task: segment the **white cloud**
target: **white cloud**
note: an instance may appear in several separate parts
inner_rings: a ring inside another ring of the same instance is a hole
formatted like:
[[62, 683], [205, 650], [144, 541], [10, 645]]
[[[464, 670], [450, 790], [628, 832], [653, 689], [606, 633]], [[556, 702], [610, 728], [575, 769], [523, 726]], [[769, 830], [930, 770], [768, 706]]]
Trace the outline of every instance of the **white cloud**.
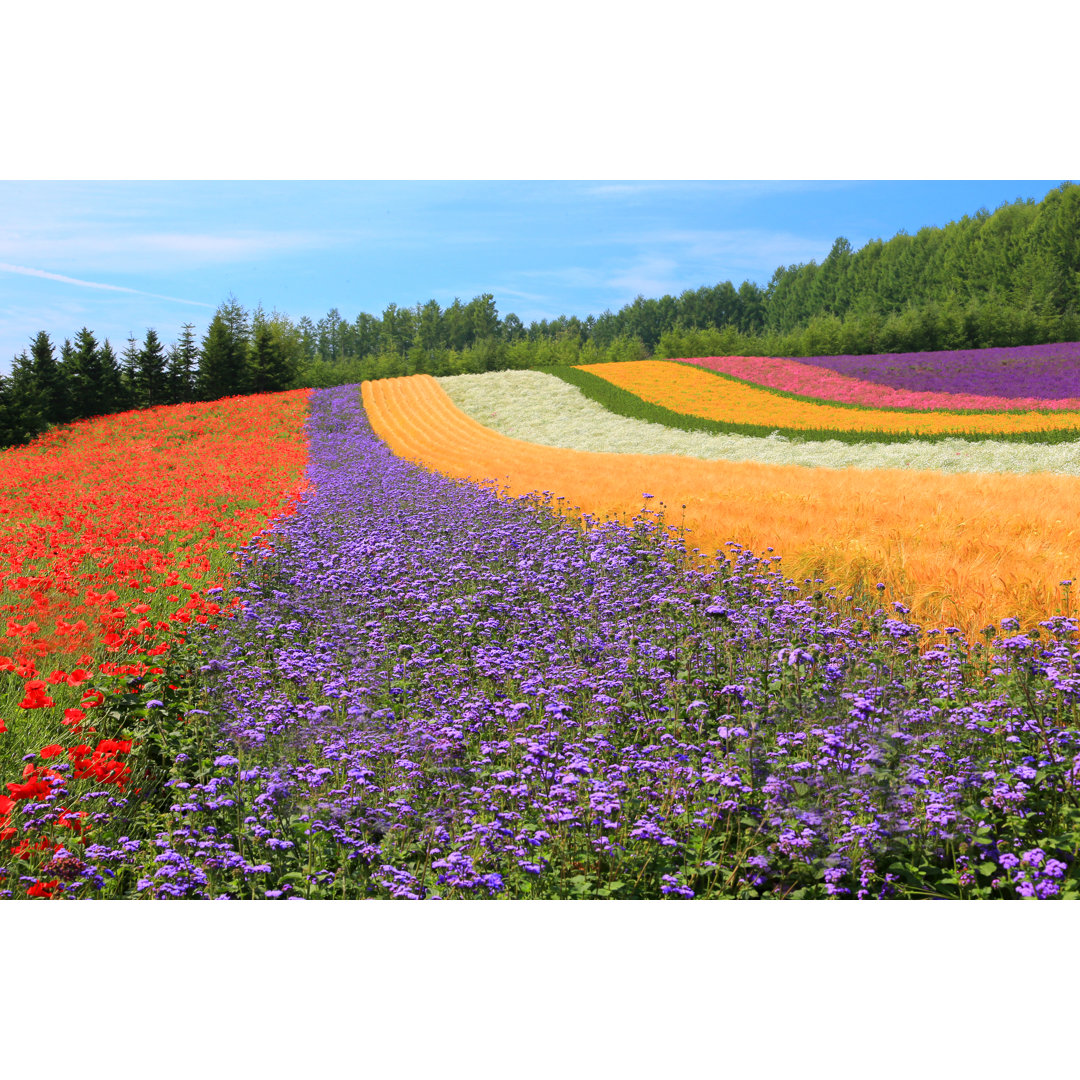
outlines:
[[481, 292], [490, 292], [496, 295], [501, 295], [539, 302], [545, 301], [550, 298], [545, 295], [522, 291], [502, 286], [492, 286], [481, 290]]
[[787, 264], [825, 258], [835, 238], [815, 238], [792, 233], [758, 229], [739, 229], [735, 230], [659, 230], [604, 238], [608, 242], [633, 245], [645, 248], [681, 248], [681, 258], [721, 262], [738, 267]]
[[129, 272], [161, 267], [165, 259], [173, 270], [180, 264], [187, 268], [226, 263], [239, 263], [262, 257], [295, 251], [329, 248], [341, 239], [326, 233], [299, 230], [267, 231], [256, 230], [228, 233], [128, 232], [103, 225], [75, 225], [58, 222], [31, 228], [0, 228], [0, 251], [11, 258], [32, 262], [100, 269], [122, 268]]
[[666, 293], [679, 292], [687, 286], [679, 284], [683, 280], [679, 275], [679, 263], [674, 259], [662, 257], [646, 257], [608, 279], [605, 283], [607, 287], [636, 296], [640, 294], [649, 297], [658, 297]]

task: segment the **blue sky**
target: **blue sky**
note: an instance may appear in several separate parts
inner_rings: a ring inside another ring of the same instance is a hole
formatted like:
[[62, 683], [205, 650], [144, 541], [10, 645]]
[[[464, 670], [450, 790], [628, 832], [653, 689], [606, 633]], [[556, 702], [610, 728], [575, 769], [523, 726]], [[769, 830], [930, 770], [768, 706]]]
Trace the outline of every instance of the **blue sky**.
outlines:
[[824, 258], [836, 236], [846, 236], [856, 248], [870, 239], [939, 224], [1018, 198], [1041, 199], [1061, 179], [1041, 181], [400, 181], [163, 182], [0, 181], [0, 369], [5, 370], [37, 331], [45, 328], [57, 345], [84, 325], [122, 349], [130, 333], [141, 339], [151, 325], [167, 343], [190, 320], [201, 336], [216, 306], [232, 292], [243, 304], [318, 319], [333, 306], [351, 320], [362, 310], [378, 315], [390, 301], [406, 307], [433, 298], [443, 305], [490, 291], [502, 316], [515, 311], [523, 321], [616, 310], [639, 294], [656, 296], [723, 281], [767, 283], [777, 266]]

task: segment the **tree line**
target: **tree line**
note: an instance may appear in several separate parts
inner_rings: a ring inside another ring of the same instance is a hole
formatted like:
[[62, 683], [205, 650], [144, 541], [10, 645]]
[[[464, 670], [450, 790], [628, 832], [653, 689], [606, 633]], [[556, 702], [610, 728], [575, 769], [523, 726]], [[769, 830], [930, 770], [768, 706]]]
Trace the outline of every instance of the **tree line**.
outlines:
[[148, 329], [141, 344], [133, 337], [119, 356], [107, 338], [100, 342], [87, 326], [61, 344], [59, 354], [46, 331], [39, 331], [28, 348], [15, 358], [10, 377], [0, 376], [0, 447], [22, 444], [51, 427], [86, 418], [135, 409], [220, 398], [231, 395], [279, 391], [293, 388], [297, 378], [295, 342], [286, 339], [288, 320], [276, 314], [268, 316], [259, 308], [251, 317], [233, 296], [219, 306], [200, 345], [196, 341], [194, 324], [185, 324], [177, 341], [166, 348], [153, 328]]
[[1080, 340], [1080, 186], [1066, 182], [1039, 201], [1021, 200], [950, 223], [867, 243], [857, 251], [841, 236], [823, 261], [777, 268], [766, 289], [746, 280], [737, 288], [729, 281], [654, 299], [639, 296], [616, 312], [533, 321], [527, 327], [514, 312], [500, 318], [492, 293], [442, 308], [436, 300], [406, 308], [390, 303], [379, 316], [362, 313], [350, 322], [334, 307], [318, 321], [257, 309], [249, 314], [233, 296], [219, 306], [200, 344], [190, 323], [167, 349], [151, 329], [141, 344], [131, 338], [120, 355], [85, 327], [57, 351], [43, 330], [14, 362], [10, 378], [0, 378], [0, 445], [18, 445], [53, 425], [110, 412], [305, 386], [324, 386], [417, 373], [437, 375], [694, 355], [810, 356], [1006, 346]]

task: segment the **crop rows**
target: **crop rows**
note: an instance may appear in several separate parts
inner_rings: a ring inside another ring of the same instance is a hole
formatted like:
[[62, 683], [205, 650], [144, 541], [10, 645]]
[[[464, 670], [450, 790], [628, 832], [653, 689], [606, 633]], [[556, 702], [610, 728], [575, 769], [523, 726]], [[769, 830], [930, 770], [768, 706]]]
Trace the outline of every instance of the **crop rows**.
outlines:
[[915, 473], [911, 471], [813, 469], [746, 462], [717, 462], [641, 454], [599, 454], [537, 445], [499, 435], [459, 411], [431, 377], [415, 376], [364, 384], [365, 403], [375, 431], [399, 454], [451, 476], [491, 481], [517, 496], [537, 491], [556, 492], [579, 511], [601, 518], [631, 515], [643, 507], [642, 492], [666, 506], [671, 524], [684, 528], [693, 545], [709, 555], [730, 540], [761, 554], [768, 548], [782, 554], [786, 571], [798, 580], [819, 577], [856, 597], [879, 581], [912, 610], [914, 620], [928, 627], [959, 626], [972, 641], [985, 625], [1013, 616], [1030, 625], [1062, 610], [1062, 581], [1076, 577], [1076, 521], [1067, 511], [1080, 494], [1080, 479], [1073, 476]]
[[1052, 435], [1076, 438], [1080, 425], [1080, 411], [973, 412], [897, 410], [814, 401], [749, 384], [719, 371], [671, 361], [640, 361], [585, 366], [581, 370], [662, 408], [723, 423], [763, 426], [772, 430], [830, 432], [834, 438], [857, 434], [864, 437], [929, 435], [998, 436], [1019, 435], [1043, 440]]
[[[943, 411], [953, 413], [989, 412], [1015, 412], [1039, 410], [1074, 411], [1080, 409], [1080, 397], [1024, 396], [996, 396], [983, 393], [908, 389], [883, 382], [891, 368], [880, 371], [878, 381], [846, 375], [813, 361], [765, 357], [726, 357], [687, 358], [681, 362], [722, 374], [730, 378], [800, 400], [819, 403], [855, 405], [866, 408], [908, 411]], [[971, 384], [978, 387], [983, 380], [972, 377]]]
[[780, 435], [758, 436], [690, 430], [655, 421], [621, 415], [605, 407], [574, 385], [548, 372], [507, 371], [444, 377], [437, 380], [452, 402], [472, 419], [506, 436], [542, 445], [606, 453], [670, 454], [706, 460], [752, 461], [817, 468], [902, 469], [949, 472], [995, 472], [1080, 474], [1080, 439], [1053, 443], [1012, 440], [914, 437], [880, 442], [798, 439]]
[[1049, 344], [931, 352], [809, 357], [800, 362], [886, 387], [920, 393], [984, 394], [1019, 401], [1034, 399], [1063, 402], [1076, 399], [1080, 378], [1080, 341]]

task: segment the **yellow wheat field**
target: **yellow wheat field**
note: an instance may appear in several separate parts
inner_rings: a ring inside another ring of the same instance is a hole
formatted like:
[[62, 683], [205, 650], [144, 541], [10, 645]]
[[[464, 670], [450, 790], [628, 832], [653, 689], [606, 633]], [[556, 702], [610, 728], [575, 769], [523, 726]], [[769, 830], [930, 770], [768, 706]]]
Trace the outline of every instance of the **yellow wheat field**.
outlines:
[[[499, 435], [460, 412], [430, 375], [363, 382], [362, 399], [375, 432], [399, 455], [450, 477], [495, 481], [512, 495], [549, 491], [566, 498], [571, 506], [599, 518], [624, 518], [664, 502], [668, 522], [684, 523], [693, 545], [710, 554], [732, 540], [760, 554], [769, 546], [783, 557], [781, 568], [796, 580], [819, 577], [842, 594], [880, 582], [913, 610], [909, 617], [927, 627], [957, 625], [973, 640], [984, 625], [1013, 614], [1026, 626], [1063, 610], [1061, 580], [1080, 578], [1080, 477], [1039, 474], [947, 474], [913, 471], [826, 469], [744, 462], [708, 461], [661, 455], [606, 454], [545, 447]], [[641, 496], [647, 491], [655, 497], [648, 505]]]
[[777, 428], [842, 430], [921, 434], [1014, 433], [1080, 428], [1080, 411], [963, 415], [942, 411], [910, 413], [895, 410], [852, 408], [798, 401], [766, 390], [735, 382], [691, 365], [649, 360], [580, 366], [582, 370], [599, 377], [646, 400], [675, 411], [726, 422], [762, 425]]

